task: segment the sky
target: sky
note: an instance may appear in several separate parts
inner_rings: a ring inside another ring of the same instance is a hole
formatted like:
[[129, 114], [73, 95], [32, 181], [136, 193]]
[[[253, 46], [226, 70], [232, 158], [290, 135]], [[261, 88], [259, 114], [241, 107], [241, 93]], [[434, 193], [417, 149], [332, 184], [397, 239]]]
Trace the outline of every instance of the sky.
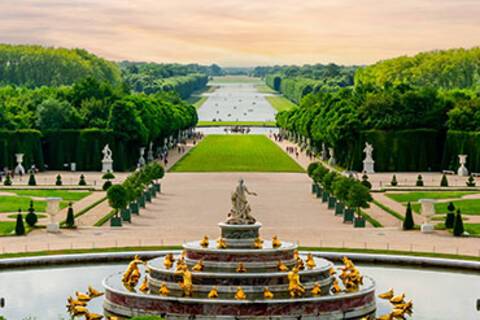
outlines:
[[382, 59], [404, 55], [412, 55], [418, 52], [456, 47], [471, 47], [480, 45], [480, 0], [245, 0], [24, 0], [0, 0], [0, 43], [29, 44], [71, 48], [80, 47], [111, 60], [124, 60], [210, 64], [215, 63], [225, 66], [248, 66], [282, 64], [330, 63], [347, 64], [370, 64]]

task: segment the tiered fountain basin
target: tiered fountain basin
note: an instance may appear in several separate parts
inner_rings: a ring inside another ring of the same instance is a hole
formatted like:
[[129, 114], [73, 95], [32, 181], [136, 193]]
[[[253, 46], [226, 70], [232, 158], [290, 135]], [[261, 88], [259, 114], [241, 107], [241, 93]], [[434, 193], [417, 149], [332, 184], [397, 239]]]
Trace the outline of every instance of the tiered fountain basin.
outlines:
[[[277, 266], [280, 261], [291, 270], [296, 264], [296, 244], [285, 242], [274, 248], [271, 241], [264, 241], [262, 248], [255, 248], [255, 240], [259, 235], [261, 224], [245, 225], [236, 226], [220, 224], [222, 237], [227, 245], [226, 249], [218, 249], [215, 241], [210, 241], [208, 247], [203, 247], [198, 240], [183, 244], [184, 251], [170, 252], [175, 255], [175, 264], [170, 268], [164, 267], [164, 258], [167, 253], [147, 262], [149, 292], [145, 293], [124, 287], [121, 280], [122, 274], [115, 274], [105, 279], [104, 284], [106, 291], [104, 307], [108, 314], [129, 317], [140, 315], [159, 315], [169, 319], [360, 319], [366, 316], [374, 315], [376, 309], [375, 300], [375, 285], [372, 279], [364, 277], [363, 285], [355, 292], [332, 294], [331, 289], [333, 279], [329, 271], [333, 266], [332, 262], [319, 257], [314, 257], [315, 267], [299, 270], [300, 280], [305, 289], [305, 293], [302, 297], [290, 298], [288, 272], [279, 272]], [[205, 268], [198, 272], [192, 271], [193, 294], [186, 297], [180, 285], [183, 276], [176, 271], [176, 264], [182, 253], [189, 270], [201, 260]], [[240, 286], [248, 297], [244, 300], [235, 300], [235, 294]], [[265, 299], [263, 294], [266, 286], [274, 295], [274, 299]], [[310, 291], [316, 284], [321, 287], [321, 295], [312, 295]], [[218, 298], [209, 299], [208, 294], [214, 286], [218, 292]], [[168, 296], [163, 296], [158, 292], [163, 283], [169, 290]], [[246, 272], [236, 272], [239, 262], [246, 268]], [[306, 254], [300, 252], [299, 257], [306, 261]]]

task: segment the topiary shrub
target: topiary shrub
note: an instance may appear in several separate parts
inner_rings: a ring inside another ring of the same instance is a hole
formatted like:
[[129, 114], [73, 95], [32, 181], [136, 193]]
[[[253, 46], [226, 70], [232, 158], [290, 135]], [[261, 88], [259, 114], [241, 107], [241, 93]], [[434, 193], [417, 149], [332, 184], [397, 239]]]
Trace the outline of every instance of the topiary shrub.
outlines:
[[390, 183], [391, 186], [397, 186], [398, 184], [397, 179], [395, 173], [392, 177], [392, 179]]
[[460, 210], [457, 210], [457, 215], [456, 213], [455, 218], [453, 230], [453, 235], [457, 237], [458, 237], [462, 236], [464, 232], [464, 228], [463, 221]]
[[422, 175], [418, 175], [416, 183], [417, 188], [418, 187], [423, 187], [424, 185], [424, 184], [423, 180]]
[[62, 186], [63, 182], [62, 184], [62, 179], [60, 174], [56, 176], [56, 180], [55, 185], [58, 186]]
[[403, 222], [403, 230], [411, 230], [413, 229], [415, 224], [414, 223], [412, 211], [411, 204], [412, 203], [408, 202], [406, 211], [405, 216], [405, 218]]
[[11, 186], [13, 184], [12, 181], [10, 174], [7, 174], [5, 179], [4, 181], [4, 185], [7, 186]]
[[366, 174], [365, 173], [362, 177], [362, 179], [361, 184], [370, 189], [372, 188], [372, 184], [368, 181], [368, 175]]
[[124, 208], [126, 207], [128, 202], [127, 197], [128, 196], [127, 191], [124, 186], [120, 185], [114, 185], [109, 188], [107, 192], [107, 196], [110, 206], [116, 211], [115, 213], [118, 217], [118, 214], [119, 210]]
[[102, 179], [106, 180], [110, 180], [115, 179], [115, 176], [109, 171], [107, 171], [102, 177]]
[[16, 235], [19, 236], [24, 235], [25, 233], [25, 228], [21, 211], [21, 209], [19, 209], [16, 221], [15, 232]]
[[86, 186], [87, 184], [85, 178], [85, 177], [82, 173], [80, 177], [79, 184], [81, 186]]
[[26, 215], [25, 220], [27, 223], [29, 227], [33, 228], [38, 221], [38, 218], [35, 212], [35, 210], [33, 204], [33, 200], [30, 201], [30, 206], [28, 210], [28, 214]]
[[466, 184], [469, 187], [475, 187], [476, 185], [476, 183], [475, 179], [471, 173], [467, 179]]
[[102, 187], [103, 190], [106, 191], [112, 186], [112, 182], [110, 180], [106, 180], [108, 181], [105, 181]]
[[75, 226], [75, 220], [74, 211], [72, 207], [72, 202], [70, 202], [68, 206], [67, 215], [65, 223], [67, 228], [74, 228]]
[[30, 186], [36, 186], [36, 181], [35, 176], [32, 170], [30, 173], [29, 179], [28, 182], [29, 187]]
[[451, 201], [447, 207], [448, 212], [446, 216], [445, 223], [445, 227], [449, 229], [453, 228], [455, 219], [455, 207], [453, 203]]
[[319, 162], [313, 162], [309, 164], [307, 168], [307, 172], [308, 176], [312, 178], [312, 175], [315, 170], [316, 169], [317, 169], [320, 164]]
[[443, 174], [441, 179], [440, 186], [443, 187], [448, 187], [448, 180], [445, 174]]

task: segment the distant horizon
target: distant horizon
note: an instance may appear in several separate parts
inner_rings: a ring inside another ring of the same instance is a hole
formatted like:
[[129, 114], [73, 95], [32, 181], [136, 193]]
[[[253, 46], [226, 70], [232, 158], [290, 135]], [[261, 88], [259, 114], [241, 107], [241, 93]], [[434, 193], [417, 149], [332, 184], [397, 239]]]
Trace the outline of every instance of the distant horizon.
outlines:
[[284, 0], [280, 1], [224, 0], [203, 5], [194, 0], [173, 1], [159, 0], [5, 0], [0, 3], [0, 43], [27, 44], [71, 48], [81, 48], [112, 61], [141, 61], [161, 63], [196, 63], [204, 65], [216, 64], [226, 67], [249, 67], [275, 65], [300, 65], [309, 64], [368, 65], [378, 61], [400, 56], [410, 56], [420, 52], [456, 48], [469, 48], [478, 46], [480, 4], [475, 0], [405, 0], [401, 2], [386, 2], [378, 0], [305, 0], [299, 5], [296, 0]]

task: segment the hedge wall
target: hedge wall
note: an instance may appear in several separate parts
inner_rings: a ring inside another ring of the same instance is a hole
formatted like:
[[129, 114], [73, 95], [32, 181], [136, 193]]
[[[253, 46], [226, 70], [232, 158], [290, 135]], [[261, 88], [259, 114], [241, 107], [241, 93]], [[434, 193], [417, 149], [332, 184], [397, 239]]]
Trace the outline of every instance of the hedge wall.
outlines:
[[39, 131], [33, 130], [28, 130], [6, 131], [2, 130], [0, 133], [0, 171], [5, 167], [13, 170], [16, 165], [16, 160], [15, 153], [25, 153], [24, 157], [23, 166], [27, 169], [29, 169], [33, 163], [39, 168], [43, 168], [44, 162], [41, 144], [41, 139], [42, 135]]
[[354, 170], [361, 171], [363, 167], [363, 160], [365, 156], [363, 152], [366, 140], [374, 146], [373, 157], [375, 161], [375, 168], [376, 172], [393, 171], [438, 171], [443, 169], [441, 162], [443, 147], [444, 133], [433, 129], [414, 129], [410, 130], [390, 131], [375, 130], [363, 131], [358, 140], [351, 142], [345, 142], [335, 148], [344, 151], [337, 154], [337, 159], [341, 165]]
[[443, 169], [457, 170], [459, 166], [458, 155], [461, 154], [468, 154], [466, 167], [473, 172], [480, 172], [480, 132], [452, 131], [454, 130], [448, 132], [446, 138], [445, 147], [443, 151], [442, 164]]

